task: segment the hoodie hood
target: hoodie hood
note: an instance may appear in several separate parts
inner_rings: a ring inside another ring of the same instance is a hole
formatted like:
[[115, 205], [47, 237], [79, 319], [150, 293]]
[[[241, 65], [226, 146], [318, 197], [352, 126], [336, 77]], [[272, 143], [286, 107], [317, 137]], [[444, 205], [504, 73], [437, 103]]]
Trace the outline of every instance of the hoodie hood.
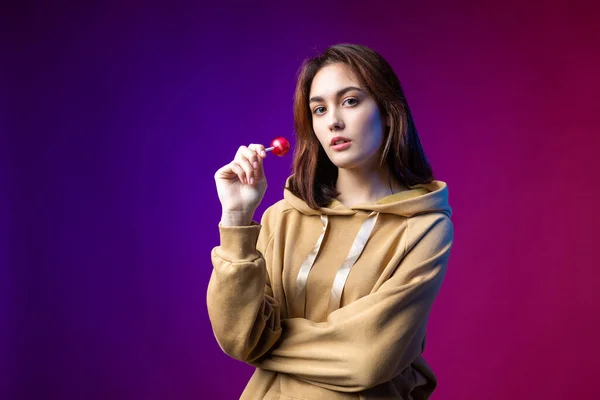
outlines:
[[303, 214], [308, 215], [353, 215], [361, 211], [369, 211], [380, 213], [392, 214], [409, 217], [419, 214], [434, 212], [441, 212], [450, 217], [453, 212], [448, 202], [448, 190], [447, 185], [444, 181], [435, 180], [426, 184], [419, 184], [411, 186], [409, 190], [386, 196], [373, 203], [363, 203], [357, 204], [351, 207], [346, 206], [337, 200], [333, 200], [328, 206], [317, 209], [310, 208], [306, 202], [292, 193], [289, 188], [292, 176], [287, 178], [284, 193], [284, 199], [294, 208]]

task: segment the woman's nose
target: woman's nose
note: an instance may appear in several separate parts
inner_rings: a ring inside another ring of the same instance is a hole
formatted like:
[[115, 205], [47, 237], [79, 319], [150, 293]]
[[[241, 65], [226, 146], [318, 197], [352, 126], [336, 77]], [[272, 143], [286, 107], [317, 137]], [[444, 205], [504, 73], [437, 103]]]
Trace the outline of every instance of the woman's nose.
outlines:
[[331, 131], [340, 130], [344, 128], [344, 124], [342, 119], [339, 114], [339, 112], [333, 111], [329, 113], [329, 117], [328, 126], [330, 130]]

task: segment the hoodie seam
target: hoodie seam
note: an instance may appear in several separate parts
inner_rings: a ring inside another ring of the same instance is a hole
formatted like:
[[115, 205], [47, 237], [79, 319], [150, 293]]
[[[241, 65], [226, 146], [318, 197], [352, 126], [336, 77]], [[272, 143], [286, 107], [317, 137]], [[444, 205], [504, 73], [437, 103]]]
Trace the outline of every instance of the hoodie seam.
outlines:
[[[266, 245], [265, 246], [265, 250], [264, 248], [265, 253], [268, 253], [269, 246], [271, 246], [272, 245], [275, 234], [274, 232], [269, 238]], [[265, 255], [263, 253], [263, 259]], [[266, 265], [266, 262], [265, 263]]]
[[410, 230], [410, 217], [406, 217], [406, 240], [404, 241], [404, 245], [403, 254], [406, 255], [408, 250], [408, 243], [410, 242], [409, 238], [410, 238], [411, 231]]

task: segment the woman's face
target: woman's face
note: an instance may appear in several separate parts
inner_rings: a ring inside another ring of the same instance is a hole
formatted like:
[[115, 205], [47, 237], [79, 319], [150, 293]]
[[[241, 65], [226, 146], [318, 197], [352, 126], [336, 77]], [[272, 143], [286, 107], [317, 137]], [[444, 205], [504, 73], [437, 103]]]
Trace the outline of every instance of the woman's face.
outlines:
[[[339, 168], [352, 169], [360, 168], [369, 171], [378, 167], [380, 152], [383, 136], [383, 123], [381, 114], [375, 101], [360, 84], [353, 71], [344, 64], [337, 63], [325, 66], [318, 71], [312, 82], [309, 93], [309, 107], [311, 111], [313, 128], [316, 135], [331, 162]], [[344, 141], [342, 144], [331, 143], [337, 137], [342, 137]]]

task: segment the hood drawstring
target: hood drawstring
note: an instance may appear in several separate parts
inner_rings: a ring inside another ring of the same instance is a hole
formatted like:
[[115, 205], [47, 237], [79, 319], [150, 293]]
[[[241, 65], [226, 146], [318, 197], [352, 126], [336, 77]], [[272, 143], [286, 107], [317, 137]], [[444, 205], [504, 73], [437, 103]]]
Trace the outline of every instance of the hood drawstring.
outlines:
[[323, 228], [321, 233], [316, 242], [313, 248], [301, 265], [298, 274], [296, 281], [296, 296], [306, 295], [305, 294], [306, 285], [309, 273], [320, 250], [322, 242], [326, 233], [328, 225], [328, 219], [327, 215], [321, 215], [320, 217], [323, 224]]
[[[366, 244], [372, 233], [380, 212], [372, 211], [363, 223], [356, 236], [348, 254], [335, 276], [331, 291], [329, 304], [328, 308], [330, 313], [340, 307], [343, 290], [351, 269], [365, 248]], [[312, 268], [321, 248], [322, 243], [327, 231], [328, 225], [328, 215], [321, 215], [320, 217], [323, 224], [323, 229], [314, 246], [301, 265], [296, 281], [296, 296], [302, 298], [291, 303], [298, 305], [301, 309], [295, 310], [294, 314], [305, 318], [306, 294], [306, 287], [309, 273]]]
[[363, 223], [355, 239], [347, 256], [342, 265], [336, 274], [332, 287], [328, 310], [330, 313], [339, 308], [344, 287], [349, 274], [353, 266], [363, 251], [377, 221], [379, 214], [378, 212], [373, 211]]

